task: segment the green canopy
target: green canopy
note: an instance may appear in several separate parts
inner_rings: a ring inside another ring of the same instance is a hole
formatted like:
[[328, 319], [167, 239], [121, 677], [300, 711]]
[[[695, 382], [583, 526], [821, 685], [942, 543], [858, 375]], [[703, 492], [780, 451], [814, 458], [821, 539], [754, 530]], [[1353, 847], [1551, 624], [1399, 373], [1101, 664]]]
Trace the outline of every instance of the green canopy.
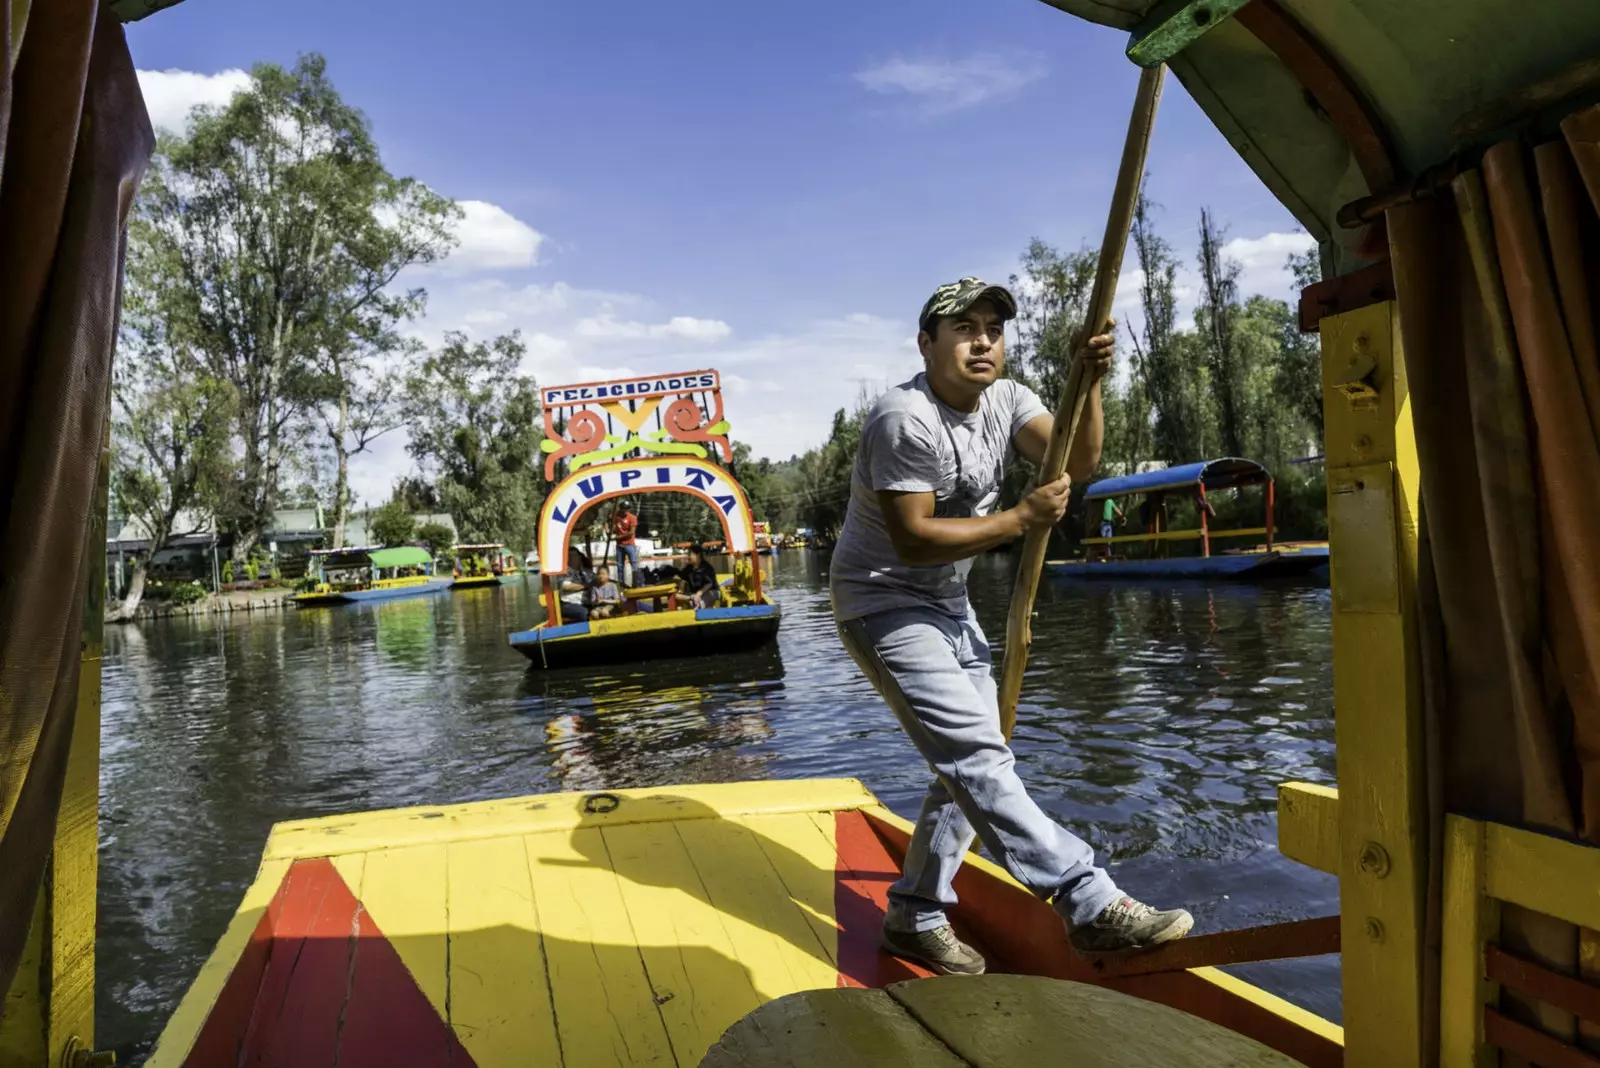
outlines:
[[426, 549], [414, 546], [405, 546], [374, 550], [368, 554], [372, 565], [379, 568], [412, 567], [430, 565], [432, 558]]

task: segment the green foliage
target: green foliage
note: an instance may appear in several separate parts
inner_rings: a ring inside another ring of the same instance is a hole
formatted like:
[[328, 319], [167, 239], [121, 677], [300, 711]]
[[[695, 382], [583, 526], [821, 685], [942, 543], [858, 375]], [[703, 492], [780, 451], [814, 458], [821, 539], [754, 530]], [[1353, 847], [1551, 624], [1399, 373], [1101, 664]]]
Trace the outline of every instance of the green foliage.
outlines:
[[258, 580], [260, 569], [260, 565], [257, 559], [253, 557], [244, 562], [244, 570], [247, 580], [253, 583]]
[[234, 581], [234, 562], [231, 558], [224, 561], [221, 570], [221, 580], [224, 585], [231, 585]]
[[426, 522], [417, 527], [413, 539], [422, 543], [436, 557], [446, 553], [454, 543], [454, 536], [449, 526], [435, 522]]
[[175, 606], [185, 606], [199, 602], [206, 596], [206, 590], [196, 581], [189, 581], [168, 586], [168, 601]]
[[416, 527], [415, 519], [397, 502], [391, 501], [372, 513], [368, 525], [369, 534], [376, 544], [389, 547], [402, 545], [412, 540]]
[[[227, 516], [235, 535], [234, 555], [246, 556], [280, 503], [279, 481], [303, 446], [307, 413], [351, 398], [372, 377], [353, 369], [363, 356], [391, 344], [394, 325], [420, 310], [424, 293], [392, 286], [403, 268], [436, 260], [450, 247], [457, 207], [413, 180], [394, 177], [384, 168], [364, 116], [343, 101], [327, 77], [323, 57], [308, 54], [290, 70], [268, 63], [253, 68], [250, 87], [222, 107], [197, 107], [185, 137], [163, 137], [143, 183], [130, 234], [128, 292], [162, 322], [173, 348], [191, 355], [207, 376], [231, 389], [235, 404], [232, 429], [238, 458]], [[340, 451], [360, 448], [360, 436], [346, 420]]]
[[470, 342], [464, 333], [449, 332], [442, 347], [428, 354], [406, 381], [404, 407], [409, 436], [408, 450], [432, 479], [441, 507], [452, 515], [463, 542], [500, 541], [521, 552], [531, 544], [544, 488], [538, 461], [541, 434], [538, 395], [533, 378], [519, 371], [526, 349], [517, 332], [486, 342]]

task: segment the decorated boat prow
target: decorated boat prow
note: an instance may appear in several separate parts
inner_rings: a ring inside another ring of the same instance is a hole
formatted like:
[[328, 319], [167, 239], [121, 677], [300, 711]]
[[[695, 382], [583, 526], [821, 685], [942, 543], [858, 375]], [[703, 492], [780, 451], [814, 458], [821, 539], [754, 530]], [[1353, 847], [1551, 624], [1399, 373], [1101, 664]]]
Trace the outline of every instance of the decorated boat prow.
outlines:
[[[542, 506], [537, 533], [544, 619], [533, 627], [510, 634], [510, 644], [541, 669], [731, 652], [773, 641], [782, 611], [764, 591], [755, 526], [748, 499], [734, 476], [714, 459], [733, 460], [717, 370], [704, 370], [606, 382], [544, 388], [541, 395], [546, 431], [546, 477], [555, 480], [563, 463], [568, 471], [552, 489]], [[605, 502], [656, 493], [687, 494], [706, 504], [722, 529], [720, 548], [732, 558], [732, 575], [724, 579], [704, 565], [663, 574], [658, 581], [617, 573], [617, 597], [597, 600], [595, 587], [568, 583], [574, 538], [587, 514]]]
[[457, 590], [497, 586], [519, 580], [525, 575], [515, 553], [509, 552], [503, 543], [458, 544], [451, 549], [456, 561], [451, 588]]
[[312, 570], [307, 588], [291, 596], [298, 607], [314, 607], [424, 595], [448, 588], [451, 576], [435, 574], [434, 560], [427, 550], [417, 546], [384, 547], [368, 546], [311, 551]]
[[[1265, 467], [1250, 459], [1226, 457], [1100, 480], [1090, 485], [1084, 495], [1096, 533], [1081, 540], [1087, 550], [1084, 559], [1049, 561], [1050, 573], [1065, 578], [1257, 580], [1305, 575], [1328, 563], [1327, 542], [1274, 543], [1275, 482]], [[1210, 524], [1216, 512], [1207, 494], [1260, 485], [1264, 496], [1264, 516], [1262, 526], [1215, 530]], [[1174, 500], [1194, 502], [1198, 518], [1197, 528], [1168, 529], [1168, 503]], [[1113, 516], [1123, 510], [1118, 499], [1136, 499], [1138, 533], [1116, 535]], [[1217, 540], [1263, 538], [1259, 544], [1215, 552]], [[1173, 545], [1196, 544], [1198, 555], [1172, 555]], [[1136, 555], [1124, 555], [1128, 548], [1136, 549]]]

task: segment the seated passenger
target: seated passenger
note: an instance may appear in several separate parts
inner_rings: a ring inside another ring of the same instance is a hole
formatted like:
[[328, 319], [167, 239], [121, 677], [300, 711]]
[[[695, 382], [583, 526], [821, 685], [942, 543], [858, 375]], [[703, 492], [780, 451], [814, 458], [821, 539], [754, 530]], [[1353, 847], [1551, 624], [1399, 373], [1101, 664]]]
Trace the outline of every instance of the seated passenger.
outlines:
[[678, 579], [679, 589], [690, 603], [684, 607], [709, 608], [719, 604], [721, 593], [715, 570], [705, 559], [703, 550], [696, 544], [689, 549], [689, 565], [681, 571]]
[[589, 567], [589, 560], [581, 550], [572, 547], [568, 554], [568, 568], [560, 580], [560, 610], [562, 623], [569, 623], [585, 621], [591, 616], [586, 603], [586, 592], [595, 579]]
[[621, 594], [616, 584], [612, 581], [608, 565], [602, 563], [596, 570], [593, 584], [586, 590], [585, 601], [590, 619], [603, 619], [614, 615], [621, 603]]

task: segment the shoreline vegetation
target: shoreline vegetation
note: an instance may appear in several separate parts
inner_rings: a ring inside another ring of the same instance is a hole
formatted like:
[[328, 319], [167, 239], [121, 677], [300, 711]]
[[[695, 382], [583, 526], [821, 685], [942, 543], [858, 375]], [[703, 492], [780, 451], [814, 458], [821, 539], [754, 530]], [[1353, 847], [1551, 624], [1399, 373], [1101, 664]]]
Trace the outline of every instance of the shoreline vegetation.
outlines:
[[[368, 528], [395, 544], [417, 541], [440, 553], [438, 530], [409, 530], [411, 514], [449, 515], [460, 542], [502, 542], [521, 556], [529, 550], [546, 484], [539, 466], [543, 430], [534, 379], [522, 371], [527, 349], [518, 332], [482, 340], [452, 329], [430, 348], [411, 332], [428, 299], [406, 271], [448, 259], [462, 209], [418, 180], [387, 171], [364, 115], [339, 98], [320, 55], [308, 54], [291, 68], [259, 63], [248, 87], [225, 105], [195, 107], [185, 134], [162, 134], [130, 224], [124, 309], [113, 381], [113, 513], [137, 521], [151, 550], [132, 554], [126, 585], [107, 608], [108, 620], [134, 619], [144, 598], [151, 555], [206, 527], [225, 541], [232, 573], [266, 573], [276, 562], [265, 546], [277, 509], [320, 507], [327, 518], [325, 547], [342, 547], [355, 500], [349, 472], [380, 438], [404, 426], [413, 470], [394, 484], [389, 501], [364, 505], [390, 521]], [[1276, 478], [1281, 537], [1324, 537], [1326, 520], [1320, 467], [1289, 462], [1320, 453], [1321, 407], [1316, 336], [1302, 335], [1288, 302], [1238, 290], [1242, 266], [1226, 254], [1225, 227], [1204, 210], [1199, 222], [1198, 289], [1192, 321], [1179, 321], [1179, 260], [1153, 220], [1160, 208], [1141, 198], [1128, 267], [1138, 275], [1138, 331], [1122, 322], [1117, 371], [1103, 384], [1107, 435], [1100, 475], [1236, 454], [1264, 462]], [[1067, 253], [1035, 238], [1009, 280], [1020, 307], [1008, 339], [1008, 371], [1054, 404], [1085, 312], [1097, 254], [1090, 246]], [[837, 410], [822, 444], [783, 461], [757, 457], [739, 443], [729, 469], [775, 532], [804, 528], [831, 542], [843, 522], [856, 446], [869, 398], [863, 394], [851, 408]], [[717, 520], [703, 504], [678, 494], [640, 501], [640, 535], [673, 544], [721, 536]], [[1301, 287], [1322, 276], [1315, 250], [1286, 257]], [[1071, 552], [1085, 523], [1080, 499], [1051, 550]], [[1018, 500], [1032, 472], [1019, 462], [1004, 482], [1002, 507]], [[1222, 520], [1235, 508], [1258, 513], [1259, 501], [1214, 501]], [[606, 540], [599, 509], [587, 523], [592, 541]], [[194, 577], [209, 597], [210, 574]]]

